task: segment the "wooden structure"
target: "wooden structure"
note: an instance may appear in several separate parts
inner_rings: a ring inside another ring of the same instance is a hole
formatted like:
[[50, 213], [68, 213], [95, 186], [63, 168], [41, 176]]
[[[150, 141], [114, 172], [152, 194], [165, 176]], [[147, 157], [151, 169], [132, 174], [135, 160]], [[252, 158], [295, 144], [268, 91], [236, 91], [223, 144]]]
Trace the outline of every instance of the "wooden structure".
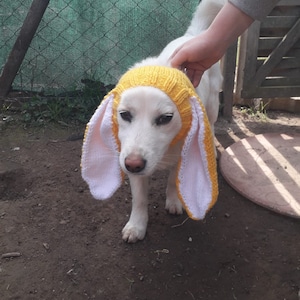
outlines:
[[[279, 98], [300, 97], [300, 0], [281, 0], [268, 16], [261, 22], [256, 21], [252, 25], [240, 39], [236, 53], [231, 48], [225, 57], [224, 70], [224, 115], [229, 118], [231, 117], [230, 107], [232, 107], [232, 98], [238, 99], [267, 98]], [[231, 82], [235, 76], [235, 82]], [[236, 69], [236, 76], [233, 75]]]
[[22, 63], [27, 51], [34, 36], [50, 0], [33, 0], [32, 4], [27, 15], [16, 41], [10, 54], [0, 76], [0, 98], [7, 96], [13, 82]]

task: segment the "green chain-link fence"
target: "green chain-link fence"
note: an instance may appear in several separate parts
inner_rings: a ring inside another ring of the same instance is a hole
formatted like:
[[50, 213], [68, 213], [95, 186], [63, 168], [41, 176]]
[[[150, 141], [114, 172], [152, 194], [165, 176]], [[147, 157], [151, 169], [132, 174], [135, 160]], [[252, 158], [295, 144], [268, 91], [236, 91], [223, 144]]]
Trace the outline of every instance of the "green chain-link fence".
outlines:
[[[57, 94], [68, 91], [81, 90], [84, 79], [100, 81], [106, 85], [115, 84], [121, 74], [134, 63], [150, 55], [157, 55], [169, 41], [183, 34], [199, 1], [171, 0], [147, 0], [103, 0], [99, 1], [87, 0], [51, 0], [13, 84], [13, 89], [42, 92], [48, 94]], [[30, 7], [32, 0], [1, 0], [0, 5], [0, 68], [2, 69], [18, 35], [20, 29]]]

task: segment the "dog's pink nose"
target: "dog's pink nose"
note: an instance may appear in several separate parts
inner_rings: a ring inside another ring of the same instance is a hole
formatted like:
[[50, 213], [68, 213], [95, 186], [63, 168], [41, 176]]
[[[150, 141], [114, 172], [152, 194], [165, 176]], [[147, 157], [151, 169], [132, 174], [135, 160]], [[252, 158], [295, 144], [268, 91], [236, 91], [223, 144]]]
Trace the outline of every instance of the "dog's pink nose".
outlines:
[[135, 155], [134, 154], [127, 156], [125, 159], [125, 166], [128, 171], [132, 173], [137, 173], [141, 171], [145, 168], [146, 164], [146, 160], [141, 157], [140, 155]]

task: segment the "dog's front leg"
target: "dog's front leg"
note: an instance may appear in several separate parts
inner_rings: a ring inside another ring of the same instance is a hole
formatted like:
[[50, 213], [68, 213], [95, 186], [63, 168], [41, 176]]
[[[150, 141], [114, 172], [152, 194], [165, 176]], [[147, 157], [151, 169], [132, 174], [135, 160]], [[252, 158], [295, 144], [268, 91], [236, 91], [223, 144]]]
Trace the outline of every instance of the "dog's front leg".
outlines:
[[171, 214], [178, 214], [178, 215], [183, 213], [183, 208], [177, 194], [176, 184], [177, 166], [173, 166], [170, 172], [168, 179], [168, 183], [166, 193], [166, 205], [165, 207], [167, 211]]
[[135, 175], [131, 175], [129, 178], [131, 187], [132, 197], [132, 208], [130, 218], [125, 226], [122, 231], [122, 236], [124, 241], [126, 241], [130, 243], [134, 243], [138, 240], [142, 240], [145, 236], [147, 227], [148, 219], [148, 177], [146, 177]]

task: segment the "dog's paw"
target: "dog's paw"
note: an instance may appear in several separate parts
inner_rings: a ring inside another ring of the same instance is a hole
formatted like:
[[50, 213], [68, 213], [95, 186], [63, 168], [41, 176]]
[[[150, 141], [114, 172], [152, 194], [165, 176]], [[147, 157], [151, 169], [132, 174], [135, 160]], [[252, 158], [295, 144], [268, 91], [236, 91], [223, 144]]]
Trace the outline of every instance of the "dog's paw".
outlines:
[[181, 203], [179, 199], [177, 198], [173, 199], [167, 198], [166, 200], [166, 204], [165, 209], [171, 214], [179, 215], [183, 213], [183, 208]]
[[147, 225], [145, 226], [138, 226], [134, 225], [130, 222], [128, 222], [125, 226], [122, 231], [122, 236], [123, 240], [129, 243], [134, 243], [140, 240], [144, 239], [146, 233], [146, 229]]

